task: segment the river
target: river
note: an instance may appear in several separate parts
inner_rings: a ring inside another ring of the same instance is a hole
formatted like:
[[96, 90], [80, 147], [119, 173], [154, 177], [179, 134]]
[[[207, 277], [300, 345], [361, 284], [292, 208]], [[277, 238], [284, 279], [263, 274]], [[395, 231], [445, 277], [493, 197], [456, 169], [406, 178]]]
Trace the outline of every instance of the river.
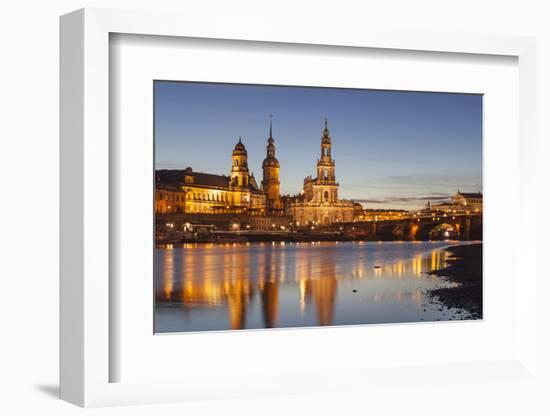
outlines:
[[427, 275], [429, 271], [444, 267], [448, 253], [441, 248], [462, 243], [456, 242], [323, 242], [309, 243], [188, 244], [181, 246], [166, 246], [155, 248], [155, 333], [193, 331], [295, 327], [307, 327], [323, 325], [337, 325], [410, 322], [469, 319], [464, 311], [446, 308], [429, 297], [426, 291], [438, 287], [448, 287], [453, 285], [438, 277]]

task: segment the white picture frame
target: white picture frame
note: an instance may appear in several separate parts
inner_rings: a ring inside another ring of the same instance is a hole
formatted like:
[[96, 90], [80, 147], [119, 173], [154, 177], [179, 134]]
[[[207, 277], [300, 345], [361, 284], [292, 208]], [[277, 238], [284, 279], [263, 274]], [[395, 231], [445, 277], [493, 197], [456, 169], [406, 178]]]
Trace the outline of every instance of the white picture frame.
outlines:
[[[399, 370], [386, 368], [331, 369], [331, 376], [320, 382], [318, 374], [271, 374], [263, 380], [242, 381], [227, 388], [223, 375], [218, 382], [194, 377], [191, 381], [112, 382], [111, 365], [118, 359], [111, 346], [112, 332], [110, 310], [116, 307], [110, 294], [114, 290], [109, 279], [114, 264], [110, 256], [110, 229], [113, 219], [110, 210], [110, 173], [115, 170], [109, 155], [110, 118], [109, 36], [115, 33], [121, 34], [269, 42], [292, 44], [419, 51], [458, 54], [504, 55], [518, 58], [519, 76], [519, 212], [525, 214], [535, 205], [535, 191], [531, 180], [535, 167], [535, 43], [533, 38], [503, 35], [385, 31], [378, 28], [332, 32], [323, 26], [309, 25], [307, 30], [291, 29], [281, 31], [278, 24], [248, 27], [241, 25], [237, 34], [234, 23], [221, 20], [210, 26], [176, 14], [98, 9], [83, 9], [61, 17], [61, 325], [61, 398], [81, 406], [97, 406], [175, 401], [214, 397], [232, 397], [267, 394], [272, 391], [293, 393], [332, 390], [349, 387], [352, 383], [357, 387], [380, 382], [386, 383], [403, 375]], [[475, 373], [499, 374], [505, 379], [524, 379], [536, 375], [536, 305], [534, 301], [537, 275], [532, 247], [535, 241], [536, 219], [531, 215], [520, 215], [517, 259], [522, 265], [522, 277], [517, 293], [518, 344], [514, 354], [498, 361], [476, 360], [467, 363], [445, 362], [435, 366], [421, 363], [406, 372], [420, 379], [428, 379], [441, 372], [449, 371], [456, 377], [478, 383]], [[412, 325], [405, 330], [412, 334], [415, 330]], [[293, 337], [292, 330], [285, 337]]]

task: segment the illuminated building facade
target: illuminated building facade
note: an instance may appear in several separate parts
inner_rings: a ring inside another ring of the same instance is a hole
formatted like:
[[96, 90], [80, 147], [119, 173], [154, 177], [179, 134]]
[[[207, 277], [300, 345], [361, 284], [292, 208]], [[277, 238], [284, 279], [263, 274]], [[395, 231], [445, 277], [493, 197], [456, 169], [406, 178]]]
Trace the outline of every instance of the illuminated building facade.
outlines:
[[331, 155], [332, 145], [326, 119], [321, 142], [321, 156], [317, 161], [317, 178], [307, 177], [304, 181], [303, 192], [297, 196], [281, 198], [280, 191], [280, 165], [275, 155], [275, 142], [272, 132], [272, 123], [270, 122], [269, 135], [266, 148], [266, 156], [262, 164], [263, 177], [260, 188], [249, 168], [247, 151], [240, 138], [233, 150], [230, 175], [217, 175], [194, 171], [189, 167], [184, 170], [157, 170], [155, 202], [155, 213], [215, 214], [245, 214], [256, 217], [263, 216], [272, 218], [264, 224], [258, 224], [258, 229], [268, 229], [278, 224], [276, 217], [286, 218], [287, 222], [279, 224], [285, 226], [291, 218], [297, 226], [316, 225], [330, 225], [335, 223], [352, 221], [361, 211], [361, 205], [338, 198], [339, 185], [336, 180], [335, 171], [335, 162]]
[[312, 179], [311, 175], [304, 179], [303, 191], [301, 195], [292, 199], [289, 204], [287, 211], [295, 223], [299, 226], [312, 224], [317, 224], [328, 225], [339, 222], [348, 222], [353, 220], [355, 211], [353, 202], [338, 199], [338, 191], [339, 185], [336, 181], [335, 170], [335, 161], [332, 157], [331, 152], [331, 139], [326, 118], [325, 120], [325, 126], [321, 140], [321, 156], [317, 163], [317, 177]]
[[155, 189], [155, 213], [165, 213], [184, 212], [185, 206], [185, 193], [181, 191], [181, 190], [174, 186], [163, 186], [165, 187]]
[[452, 198], [452, 204], [465, 210], [469, 210], [474, 212], [478, 212], [482, 211], [483, 197], [482, 193], [464, 193], [459, 190]]
[[253, 174], [249, 173], [247, 151], [240, 138], [235, 146], [232, 155], [231, 171], [229, 176], [195, 172], [189, 167], [184, 170], [157, 170], [156, 184], [155, 207], [157, 213], [223, 214], [228, 213], [247, 213], [251, 215], [265, 215], [266, 209], [266, 194], [259, 188]]
[[423, 212], [435, 212], [458, 213], [467, 213], [476, 214], [482, 212], [483, 204], [483, 197], [482, 193], [464, 193], [459, 190], [456, 194], [451, 197], [451, 201], [438, 204], [432, 204], [428, 202]]

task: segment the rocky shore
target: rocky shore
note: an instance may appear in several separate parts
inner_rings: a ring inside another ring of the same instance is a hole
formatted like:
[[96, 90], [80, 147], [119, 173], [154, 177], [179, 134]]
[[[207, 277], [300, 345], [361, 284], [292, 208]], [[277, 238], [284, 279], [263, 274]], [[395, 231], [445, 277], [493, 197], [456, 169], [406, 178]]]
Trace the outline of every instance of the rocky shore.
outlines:
[[471, 319], [482, 319], [482, 243], [449, 247], [445, 249], [453, 255], [447, 260], [447, 266], [441, 269], [431, 271], [430, 274], [445, 278], [452, 282], [456, 283], [459, 285], [453, 288], [440, 288], [429, 291], [428, 295], [450, 308], [454, 308], [463, 309], [470, 315]]

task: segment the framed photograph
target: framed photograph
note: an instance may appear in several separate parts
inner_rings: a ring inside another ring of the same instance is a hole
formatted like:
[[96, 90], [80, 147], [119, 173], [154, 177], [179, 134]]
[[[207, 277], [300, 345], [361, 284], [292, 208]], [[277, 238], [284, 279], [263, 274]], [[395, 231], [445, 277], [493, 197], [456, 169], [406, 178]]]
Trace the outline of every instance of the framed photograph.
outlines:
[[469, 34], [386, 33], [373, 29], [360, 34], [314, 29], [306, 35], [298, 29], [281, 32], [274, 26], [234, 36], [229, 24], [206, 29], [198, 23], [182, 26], [178, 15], [86, 9], [61, 17], [61, 397], [82, 407], [367, 388], [375, 390], [397, 378], [406, 385], [428, 382], [437, 374], [472, 383], [488, 380], [523, 380], [535, 373], [535, 319], [534, 218], [528, 214], [533, 190], [528, 178], [534, 166], [534, 40], [522, 37]]
[[154, 81], [155, 188], [155, 333], [219, 330], [298, 327], [475, 319], [482, 319], [482, 94], [369, 90], [363, 89]]

